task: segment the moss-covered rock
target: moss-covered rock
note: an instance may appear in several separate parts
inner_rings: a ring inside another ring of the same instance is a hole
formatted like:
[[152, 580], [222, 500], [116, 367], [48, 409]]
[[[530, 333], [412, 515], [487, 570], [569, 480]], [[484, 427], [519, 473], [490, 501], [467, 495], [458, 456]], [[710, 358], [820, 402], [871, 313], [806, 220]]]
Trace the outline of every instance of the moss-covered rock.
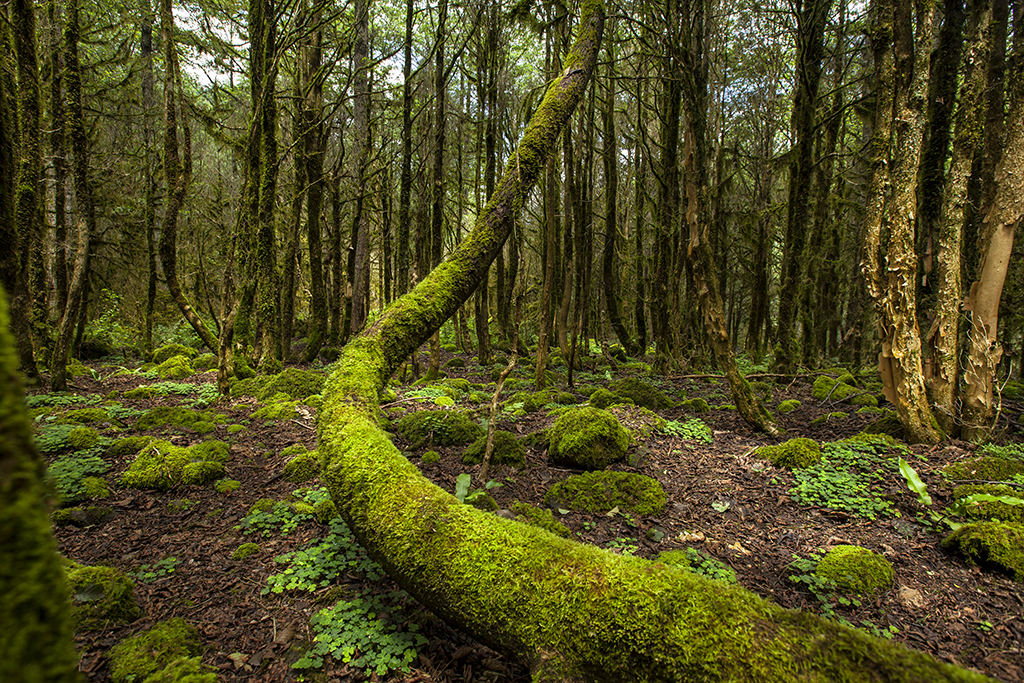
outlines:
[[316, 503], [313, 507], [313, 514], [319, 523], [326, 524], [339, 515], [333, 500], [325, 499]]
[[548, 458], [550, 463], [556, 466], [590, 470], [600, 470], [615, 462], [624, 461], [629, 442], [629, 435], [614, 415], [607, 411], [589, 407], [570, 408], [558, 417], [549, 432], [549, 443]]
[[94, 428], [82, 426], [72, 430], [67, 434], [66, 439], [68, 445], [77, 451], [90, 449], [97, 444], [99, 440], [99, 432]]
[[124, 392], [123, 397], [130, 399], [144, 399], [151, 398], [159, 394], [158, 393], [157, 389], [151, 386], [141, 386]]
[[847, 413], [839, 411], [831, 412], [820, 416], [812, 420], [809, 424], [811, 426], [819, 426], [827, 424], [831, 421], [840, 420], [849, 417]]
[[147, 411], [135, 422], [134, 429], [141, 431], [171, 426], [192, 429], [197, 422], [207, 422], [213, 417], [207, 413], [203, 413], [181, 406], [158, 406]]
[[175, 343], [171, 343], [159, 348], [153, 354], [152, 362], [158, 365], [175, 356], [184, 356], [188, 360], [195, 358], [199, 353], [196, 349]]
[[[966, 507], [965, 516], [975, 520], [995, 520], [1009, 522], [1024, 523], [1024, 504], [1009, 504], [999, 501], [976, 501]], [[1017, 500], [1024, 499], [1024, 492], [1007, 485], [993, 484], [968, 484], [956, 487], [953, 492], [954, 500], [961, 501], [975, 495], [986, 495], [1005, 498], [1009, 500]]]
[[572, 405], [576, 403], [576, 397], [570, 393], [550, 388], [536, 392], [517, 392], [504, 403], [508, 405], [522, 403], [522, 410], [527, 413], [537, 412], [546, 406], [553, 404], [562, 405]]
[[298, 454], [286, 463], [283, 470], [283, 475], [286, 480], [296, 483], [306, 482], [316, 478], [320, 475], [321, 465], [319, 456], [316, 451], [312, 451]]
[[[495, 430], [494, 439], [491, 463], [519, 467], [525, 466], [525, 449], [514, 433], [501, 430]], [[487, 439], [486, 434], [472, 443], [465, 451], [462, 457], [462, 463], [468, 465], [474, 465], [482, 462], [486, 448]]]
[[116, 440], [107, 448], [106, 453], [107, 458], [119, 459], [137, 453], [155, 439], [151, 436], [131, 436], [121, 438]]
[[815, 572], [820, 578], [833, 582], [840, 588], [853, 594], [868, 595], [890, 588], [893, 583], [894, 572], [891, 564], [882, 556], [862, 547], [849, 545], [840, 545], [831, 549], [819, 562]]
[[849, 398], [849, 403], [856, 406], [867, 407], [878, 407], [878, 401], [877, 397], [871, 394], [865, 393], [855, 395]]
[[218, 364], [218, 360], [217, 356], [211, 353], [204, 353], [195, 358], [192, 362], [192, 367], [198, 372], [204, 372], [211, 369], [216, 369]]
[[412, 448], [420, 448], [427, 445], [440, 446], [462, 445], [471, 443], [485, 433], [483, 429], [462, 412], [448, 410], [424, 410], [407, 414], [395, 424], [396, 430], [412, 443]]
[[657, 515], [662, 511], [667, 500], [665, 492], [657, 480], [640, 474], [614, 471], [601, 471], [573, 475], [551, 487], [545, 496], [545, 502], [549, 507], [564, 508], [592, 513], [605, 513], [614, 508], [644, 516]]
[[958, 553], [970, 564], [992, 567], [1009, 574], [1015, 581], [1024, 583], [1024, 525], [1004, 522], [981, 522], [966, 524], [943, 540], [942, 546]]
[[857, 391], [854, 387], [842, 381], [835, 379], [826, 375], [822, 375], [814, 382], [812, 390], [812, 397], [820, 401], [828, 400], [837, 401], [846, 399]]
[[77, 507], [65, 508], [54, 511], [52, 518], [53, 526], [73, 526], [81, 528], [100, 525], [108, 521], [114, 514], [110, 508], [98, 506], [87, 506], [85, 507]]
[[421, 457], [421, 461], [426, 464], [433, 464], [439, 462], [441, 458], [439, 453], [435, 450], [431, 450], [424, 453]]
[[259, 552], [260, 548], [258, 544], [251, 542], [240, 545], [232, 554], [231, 559], [237, 561], [243, 560]]
[[[202, 651], [197, 629], [183, 619], [171, 618], [119, 643], [109, 653], [112, 683], [134, 683], [150, 681], [152, 676], [159, 675], [161, 681], [167, 680], [165, 674], [181, 671], [182, 661], [198, 657]], [[199, 678], [192, 677], [189, 683], [216, 683], [216, 677], [212, 672]]]
[[623, 402], [625, 400], [629, 400], [619, 396], [619, 395], [604, 388], [600, 388], [589, 394], [589, 405], [595, 408], [604, 409], [611, 405]]
[[93, 423], [112, 422], [109, 414], [104, 408], [94, 407], [67, 411], [55, 422], [65, 424], [70, 424], [87, 425]]
[[1009, 459], [993, 456], [985, 456], [958, 463], [954, 463], [946, 466], [940, 471], [948, 481], [969, 480], [978, 480], [1001, 481], [1008, 480], [1015, 475], [1024, 474], [1024, 461]]
[[779, 413], [783, 414], [795, 411], [802, 406], [801, 401], [794, 399], [789, 399], [781, 402], [777, 405], [776, 409]]
[[788, 469], [807, 468], [821, 460], [821, 452], [819, 444], [810, 438], [795, 438], [780, 444], [760, 447], [754, 450], [753, 454], [757, 457], [771, 461], [774, 465]]
[[538, 527], [563, 538], [568, 538], [571, 532], [565, 525], [555, 519], [551, 510], [544, 509], [516, 500], [510, 506], [510, 511], [515, 514], [515, 520]]
[[710, 411], [710, 406], [706, 400], [698, 397], [698, 398], [687, 399], [680, 402], [679, 407], [688, 412], [695, 413], [704, 413]]
[[223, 477], [226, 473], [224, 464], [220, 462], [204, 460], [202, 461], [187, 463], [182, 469], [180, 482], [185, 485], [204, 485], [215, 481]]
[[289, 420], [298, 418], [299, 414], [297, 408], [300, 402], [299, 400], [287, 400], [287, 396], [282, 393], [269, 400], [267, 405], [255, 411], [252, 415], [253, 418], [267, 420]]
[[670, 398], [659, 389], [634, 377], [627, 377], [614, 381], [609, 385], [609, 389], [620, 396], [630, 399], [637, 405], [654, 410], [669, 409], [674, 405]]
[[123, 625], [131, 622], [140, 617], [142, 613], [135, 600], [133, 592], [134, 584], [124, 573], [112, 567], [100, 566], [85, 566], [69, 561], [66, 572], [72, 603], [72, 614], [79, 630], [89, 630]]
[[166, 441], [155, 440], [143, 448], [137, 455], [127, 470], [122, 474], [121, 485], [130, 488], [166, 490], [180, 483], [201, 484], [223, 477], [224, 473], [223, 463], [227, 461], [229, 453], [228, 445], [218, 441], [207, 441], [187, 448], [175, 446]]
[[466, 362], [463, 358], [457, 357], [453, 357], [444, 363], [443, 367], [447, 369], [462, 368], [466, 368]]
[[85, 497], [91, 499], [105, 499], [110, 497], [111, 493], [107, 481], [101, 477], [89, 476], [91, 477], [84, 477], [81, 481], [81, 485], [82, 491]]
[[659, 432], [665, 429], [668, 422], [649, 409], [635, 405], [631, 403], [616, 404], [608, 407], [607, 411], [612, 414], [625, 429], [634, 442], [642, 442], [651, 437], [655, 432]]
[[187, 357], [178, 355], [168, 359], [162, 363], [156, 366], [155, 370], [161, 378], [173, 380], [186, 378], [196, 373]]
[[290, 367], [273, 376], [263, 384], [256, 395], [261, 400], [266, 400], [279, 393], [285, 394], [291, 399], [302, 399], [315, 394], [321, 394], [325, 379], [323, 375], [316, 372]]

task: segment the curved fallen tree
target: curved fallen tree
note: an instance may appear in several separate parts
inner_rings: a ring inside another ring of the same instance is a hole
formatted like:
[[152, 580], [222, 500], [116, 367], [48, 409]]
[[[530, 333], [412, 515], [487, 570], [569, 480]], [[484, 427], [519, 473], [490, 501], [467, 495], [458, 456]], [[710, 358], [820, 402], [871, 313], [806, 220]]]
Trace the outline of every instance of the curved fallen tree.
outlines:
[[411, 292], [394, 303], [372, 327], [348, 344], [327, 384], [319, 426], [320, 452], [326, 458], [324, 477], [335, 503], [360, 542], [401, 586], [449, 623], [528, 665], [536, 681], [973, 681], [989, 679], [936, 661], [928, 656], [805, 613], [786, 610], [743, 589], [638, 558], [620, 556], [476, 510], [430, 483], [394, 446], [379, 425], [378, 397], [394, 369], [468, 299], [509, 233], [515, 217], [592, 74], [603, 27], [604, 11], [600, 0], [585, 1], [579, 34], [560, 77], [551, 85], [476, 227], [455, 253]]

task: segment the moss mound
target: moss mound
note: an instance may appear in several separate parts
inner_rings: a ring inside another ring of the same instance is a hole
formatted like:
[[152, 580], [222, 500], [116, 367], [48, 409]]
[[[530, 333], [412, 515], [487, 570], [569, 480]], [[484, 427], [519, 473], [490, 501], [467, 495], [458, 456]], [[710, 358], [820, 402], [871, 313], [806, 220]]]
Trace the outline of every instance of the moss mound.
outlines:
[[589, 405], [595, 408], [604, 409], [611, 405], [617, 404], [630, 399], [625, 399], [617, 394], [604, 388], [600, 388], [591, 393], [589, 397]]
[[689, 412], [698, 413], [710, 412], [710, 407], [707, 401], [703, 398], [693, 398], [682, 401], [679, 405], [679, 407]]
[[119, 459], [139, 452], [141, 449], [154, 440], [154, 437], [148, 436], [133, 436], [121, 438], [116, 440], [107, 448], [106, 453], [107, 458], [115, 458]]
[[856, 388], [841, 380], [848, 379], [852, 381], [853, 377], [847, 373], [841, 376], [839, 380], [835, 379], [826, 375], [822, 375], [814, 382], [812, 390], [812, 397], [820, 401], [828, 400], [839, 401], [845, 399], [857, 392]]
[[292, 399], [303, 399], [308, 396], [321, 393], [325, 382], [324, 376], [315, 372], [294, 368], [286, 368], [278, 374], [274, 375], [261, 387], [256, 395], [261, 400], [266, 400], [279, 393], [285, 394]]
[[295, 419], [300, 416], [297, 410], [300, 400], [289, 400], [285, 394], [281, 393], [271, 398], [267, 405], [255, 411], [252, 415], [252, 418], [268, 420], [286, 420]]
[[821, 559], [815, 571], [820, 578], [831, 581], [842, 589], [858, 595], [867, 595], [892, 587], [894, 574], [892, 566], [885, 558], [865, 548], [849, 545], [841, 545], [833, 548]]
[[589, 407], [567, 409], [558, 417], [549, 432], [549, 462], [556, 466], [590, 470], [600, 470], [615, 462], [624, 460], [629, 443], [629, 435], [614, 415], [607, 411]]
[[320, 475], [321, 465], [319, 455], [317, 451], [311, 451], [298, 454], [286, 463], [283, 471], [283, 475], [286, 480], [296, 483], [306, 482], [316, 478]]
[[188, 377], [196, 373], [187, 357], [178, 355], [171, 358], [156, 366], [154, 369], [161, 378], [174, 380]]
[[484, 430], [463, 413], [449, 410], [423, 410], [404, 415], [395, 425], [396, 430], [412, 443], [413, 449], [425, 446], [448, 446], [469, 444], [485, 434]]
[[657, 431], [663, 431], [667, 425], [667, 421], [648, 409], [629, 403], [627, 404], [616, 404], [606, 409], [612, 414], [635, 441], [643, 441], [649, 438]]
[[313, 513], [318, 522], [322, 524], [326, 524], [339, 515], [333, 500], [325, 499], [316, 503], [313, 507]]
[[182, 427], [193, 429], [197, 423], [209, 422], [211, 415], [180, 406], [159, 406], [149, 410], [136, 421], [134, 428], [141, 431], [170, 426]]
[[536, 412], [551, 404], [564, 405], [573, 405], [577, 402], [574, 394], [554, 389], [546, 389], [536, 392], [517, 392], [504, 403], [508, 405], [522, 403], [522, 410], [527, 413]]
[[[494, 434], [494, 445], [491, 458], [492, 463], [517, 467], [525, 466], [525, 449], [515, 434], [497, 429]], [[466, 450], [462, 457], [462, 464], [473, 465], [481, 463], [485, 454], [487, 438], [486, 434], [472, 443]]]
[[229, 456], [229, 445], [218, 441], [208, 441], [185, 448], [175, 446], [166, 441], [154, 440], [142, 449], [122, 476], [121, 485], [130, 488], [165, 490], [181, 483], [198, 485], [208, 483], [223, 477], [225, 472], [223, 463], [227, 461]]
[[174, 343], [163, 346], [155, 351], [152, 360], [153, 363], [158, 365], [175, 356], [183, 356], [190, 360], [196, 357], [198, 353], [197, 349]]
[[134, 584], [125, 574], [115, 568], [103, 566], [84, 566], [71, 562], [67, 568], [67, 577], [72, 603], [72, 615], [78, 629], [90, 630], [129, 623], [140, 617], [142, 613], [135, 600], [133, 592]]
[[63, 424], [71, 424], [86, 425], [92, 423], [110, 422], [111, 418], [106, 410], [102, 408], [87, 408], [81, 409], [71, 410], [63, 414], [56, 422]]
[[657, 480], [640, 474], [614, 471], [601, 471], [574, 475], [552, 486], [545, 496], [545, 503], [550, 507], [570, 509], [593, 513], [605, 513], [615, 508], [643, 516], [655, 515], [661, 512], [667, 500], [666, 494]]
[[99, 433], [95, 428], [81, 426], [69, 431], [66, 437], [66, 443], [76, 451], [86, 450], [96, 445], [99, 440]]
[[515, 520], [543, 529], [563, 538], [569, 538], [570, 530], [564, 525], [555, 519], [553, 513], [549, 510], [536, 507], [527, 503], [516, 500], [510, 506], [511, 512], [515, 513]]
[[86, 507], [74, 507], [55, 510], [52, 516], [52, 522], [54, 526], [74, 526], [80, 528], [101, 525], [110, 519], [114, 514], [111, 509], [98, 506], [88, 506]]
[[259, 552], [260, 548], [258, 544], [251, 542], [240, 545], [232, 554], [232, 560], [239, 561], [247, 558]]
[[630, 399], [637, 405], [654, 410], [672, 408], [673, 402], [662, 391], [653, 386], [633, 377], [628, 377], [612, 382], [609, 386], [610, 390], [622, 397]]
[[[1024, 523], [1024, 505], [1013, 505], [997, 501], [978, 501], [968, 506], [965, 515], [973, 520], [994, 520], [1020, 523]], [[955, 487], [952, 498], [959, 501], [974, 495], [1004, 496], [1017, 499], [1024, 498], [1024, 493], [1010, 486], [998, 484], [969, 484]]]
[[819, 444], [810, 438], [795, 438], [781, 444], [769, 446], [763, 446], [755, 449], [754, 453], [756, 457], [769, 460], [776, 466], [788, 469], [795, 469], [809, 467], [821, 460], [821, 452]]
[[1024, 583], [1024, 525], [1001, 522], [982, 522], [966, 524], [942, 541], [943, 547], [957, 552], [971, 565], [988, 566], [1007, 573], [1012, 576], [1015, 581]]
[[802, 406], [800, 401], [795, 399], [791, 399], [780, 402], [776, 408], [778, 412], [783, 414], [795, 411]]
[[980, 479], [985, 480], [999, 481], [1008, 480], [1015, 475], [1024, 474], [1024, 461], [1009, 459], [993, 456], [985, 456], [946, 466], [941, 471], [945, 478], [950, 481]]
[[114, 683], [129, 683], [182, 680], [170, 677], [185, 671], [199, 671], [187, 679], [189, 683], [216, 683], [216, 675], [212, 673], [202, 673], [202, 666], [195, 667], [202, 650], [196, 628], [181, 618], [173, 618], [158, 623], [151, 628], [123, 641], [110, 650], [111, 676]]
[[211, 369], [215, 369], [218, 364], [218, 360], [217, 356], [211, 353], [207, 353], [200, 355], [192, 361], [193, 368], [198, 372], [204, 372]]

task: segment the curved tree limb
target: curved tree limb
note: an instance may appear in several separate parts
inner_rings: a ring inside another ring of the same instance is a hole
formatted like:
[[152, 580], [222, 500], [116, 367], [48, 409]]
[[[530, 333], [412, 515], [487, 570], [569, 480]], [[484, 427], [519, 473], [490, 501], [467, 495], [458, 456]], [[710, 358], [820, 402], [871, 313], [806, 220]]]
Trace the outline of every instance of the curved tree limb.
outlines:
[[469, 238], [412, 292], [396, 301], [374, 325], [348, 344], [327, 384], [319, 428], [320, 452], [325, 458], [324, 478], [341, 513], [361, 543], [405, 589], [441, 617], [485, 643], [528, 664], [536, 681], [929, 681], [980, 681], [986, 678], [939, 663], [926, 656], [808, 614], [785, 610], [743, 589], [639, 558], [621, 556], [476, 510], [432, 484], [402, 456], [379, 425], [378, 395], [396, 366], [457, 310], [473, 291], [511, 229], [512, 220], [556, 144], [559, 131], [583, 93], [593, 70], [605, 16], [601, 0], [586, 0], [578, 37], [560, 77], [550, 86], [504, 176]]

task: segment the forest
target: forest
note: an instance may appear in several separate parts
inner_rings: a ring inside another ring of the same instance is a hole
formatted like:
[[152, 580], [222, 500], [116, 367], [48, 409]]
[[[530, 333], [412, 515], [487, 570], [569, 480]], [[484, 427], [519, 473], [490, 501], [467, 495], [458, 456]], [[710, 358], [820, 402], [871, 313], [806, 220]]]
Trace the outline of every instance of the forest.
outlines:
[[136, 683], [242, 681], [1019, 681], [1024, 679], [1024, 272], [1015, 233], [1024, 218], [1024, 2], [1017, 0], [718, 2], [714, 0], [488, 1], [188, 0], [0, 0], [0, 490], [0, 627], [0, 680]]

